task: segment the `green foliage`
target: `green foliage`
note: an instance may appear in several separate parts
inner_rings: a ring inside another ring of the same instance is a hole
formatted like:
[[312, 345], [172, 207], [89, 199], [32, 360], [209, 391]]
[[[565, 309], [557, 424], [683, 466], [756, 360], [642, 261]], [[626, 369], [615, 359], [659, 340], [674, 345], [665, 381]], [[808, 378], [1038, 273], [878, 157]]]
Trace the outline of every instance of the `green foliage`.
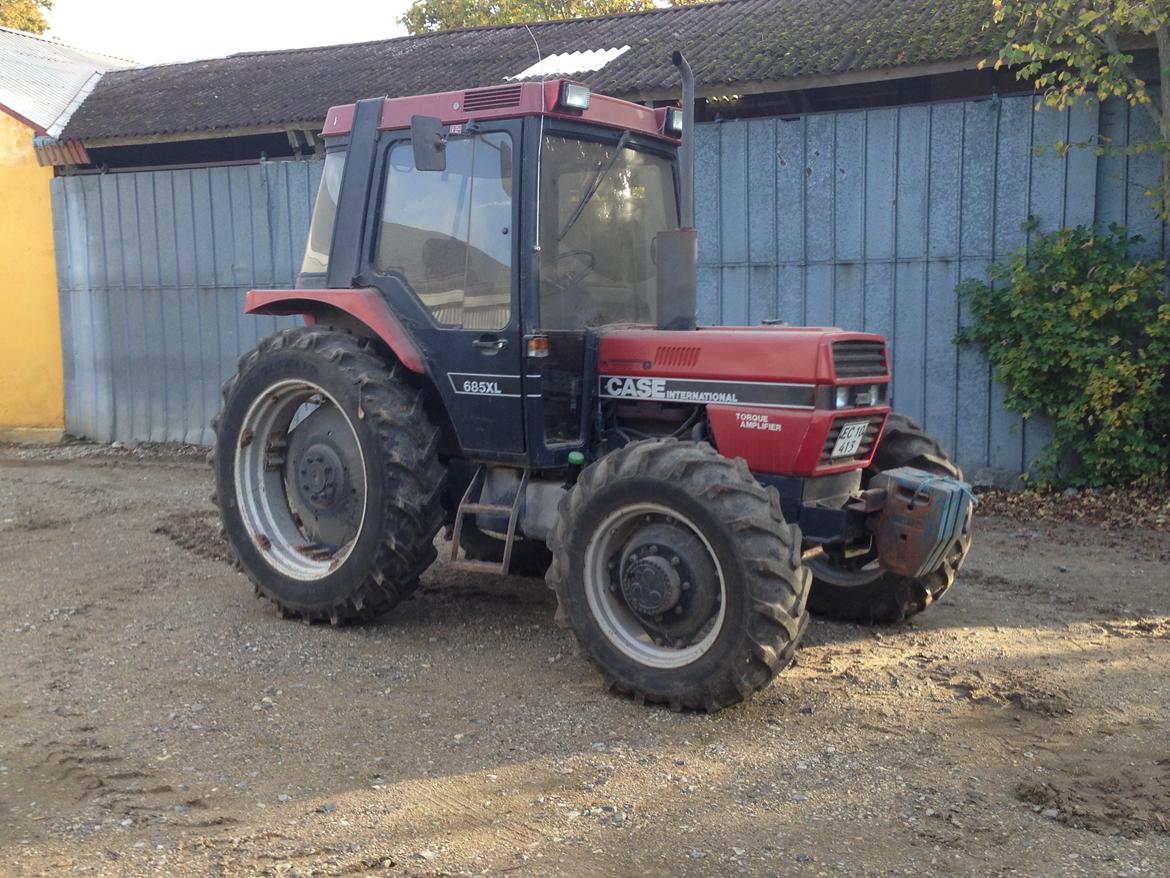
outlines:
[[[399, 20], [412, 35], [466, 27], [556, 20], [641, 11], [656, 8], [659, 4], [651, 0], [415, 0]], [[693, 5], [709, 0], [673, 0], [670, 5]]]
[[48, 28], [48, 23], [44, 16], [44, 12], [52, 8], [52, 0], [0, 0], [0, 26], [28, 32], [35, 34], [43, 34]]
[[[1015, 65], [1017, 78], [1032, 81], [1048, 105], [1064, 110], [1080, 100], [1120, 99], [1147, 111], [1159, 132], [1156, 140], [1128, 145], [1133, 154], [1156, 150], [1163, 154], [1163, 171], [1160, 189], [1150, 191], [1157, 213], [1170, 220], [1170, 4], [1167, 0], [992, 0], [993, 16], [988, 26], [1002, 29], [1006, 42], [995, 59], [995, 66]], [[1142, 37], [1153, 38], [1158, 50], [1158, 69], [1162, 87], [1159, 101], [1151, 91], [1151, 86], [1136, 72], [1129, 46]], [[1102, 143], [1084, 144], [1102, 150]], [[1058, 144], [1057, 150], [1067, 149], [1069, 144]]]
[[1114, 225], [1106, 235], [1080, 225], [1045, 235], [988, 269], [991, 284], [969, 279], [957, 289], [970, 311], [973, 323], [959, 333], [958, 342], [979, 344], [1007, 391], [1006, 405], [1026, 418], [1044, 414], [1053, 420], [1056, 437], [1037, 463], [1042, 481], [1094, 486], [1146, 485], [1166, 480], [1170, 454], [1170, 306], [1164, 293], [1168, 266], [1166, 261], [1133, 261], [1129, 251], [1138, 240]]

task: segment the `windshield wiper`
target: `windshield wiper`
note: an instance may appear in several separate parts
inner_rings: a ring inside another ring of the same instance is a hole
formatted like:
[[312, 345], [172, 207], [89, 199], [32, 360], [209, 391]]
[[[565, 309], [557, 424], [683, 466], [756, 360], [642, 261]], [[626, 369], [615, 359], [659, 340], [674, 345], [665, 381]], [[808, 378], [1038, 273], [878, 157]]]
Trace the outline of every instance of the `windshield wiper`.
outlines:
[[606, 164], [597, 173], [583, 195], [581, 200], [559, 233], [558, 242], [562, 241], [579, 218], [607, 175], [621, 155], [623, 150], [630, 138], [630, 131], [624, 131], [617, 144], [615, 151]]

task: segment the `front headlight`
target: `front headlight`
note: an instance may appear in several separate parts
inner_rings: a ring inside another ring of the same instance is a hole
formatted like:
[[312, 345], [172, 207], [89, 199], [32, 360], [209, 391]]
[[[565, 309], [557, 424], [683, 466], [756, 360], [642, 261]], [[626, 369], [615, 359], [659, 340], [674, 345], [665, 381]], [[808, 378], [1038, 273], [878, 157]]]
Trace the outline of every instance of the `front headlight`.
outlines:
[[835, 397], [835, 409], [841, 409], [849, 407], [850, 401], [850, 392], [851, 388], [848, 386], [841, 386], [836, 388]]

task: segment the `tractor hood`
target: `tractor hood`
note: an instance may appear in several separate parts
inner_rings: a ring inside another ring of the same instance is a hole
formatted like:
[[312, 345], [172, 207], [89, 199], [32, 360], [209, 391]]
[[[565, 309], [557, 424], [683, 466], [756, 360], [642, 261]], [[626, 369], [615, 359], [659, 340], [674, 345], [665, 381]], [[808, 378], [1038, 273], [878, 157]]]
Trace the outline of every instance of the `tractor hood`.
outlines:
[[[885, 382], [889, 380], [888, 358], [883, 337], [872, 333], [850, 332], [835, 328], [765, 326], [759, 327], [702, 327], [693, 331], [664, 331], [647, 328], [618, 328], [603, 330], [599, 341], [598, 375], [655, 378], [686, 378], [698, 382], [737, 382], [813, 386], [856, 381]], [[628, 395], [634, 395], [639, 386], [622, 385]]]

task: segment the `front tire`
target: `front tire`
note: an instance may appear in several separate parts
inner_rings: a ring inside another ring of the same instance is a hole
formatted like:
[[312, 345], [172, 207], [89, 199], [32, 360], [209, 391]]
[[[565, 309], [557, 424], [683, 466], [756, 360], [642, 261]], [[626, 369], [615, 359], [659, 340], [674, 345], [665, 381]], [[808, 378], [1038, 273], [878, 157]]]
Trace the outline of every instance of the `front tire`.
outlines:
[[762, 488], [741, 460], [726, 459], [707, 444], [671, 440], [638, 441], [610, 454], [585, 469], [561, 503], [560, 514], [549, 541], [554, 557], [546, 579], [558, 596], [558, 621], [572, 629], [581, 647], [613, 689], [642, 701], [667, 704], [674, 708], [714, 710], [745, 700], [765, 686], [791, 661], [807, 621], [808, 576], [801, 566], [800, 533], [783, 519], [775, 490]]
[[445, 474], [437, 458], [439, 433], [424, 411], [424, 391], [409, 381], [401, 365], [383, 358], [370, 340], [331, 330], [308, 327], [278, 332], [240, 359], [238, 372], [223, 385], [224, 406], [213, 423], [216, 437], [212, 458], [216, 479], [216, 497], [227, 538], [241, 566], [259, 592], [276, 603], [282, 614], [337, 623], [372, 619], [385, 613], [417, 588], [420, 575], [437, 556], [433, 541], [442, 522], [441, 491]]
[[[885, 570], [877, 564], [876, 557], [864, 556], [853, 561], [825, 555], [808, 561], [814, 579], [808, 607], [814, 615], [866, 624], [897, 623], [919, 613], [941, 598], [952, 584], [968, 553], [971, 542], [971, 515], [970, 511], [958, 542], [939, 569], [921, 578], [908, 577]], [[915, 421], [894, 412], [889, 417], [872, 464], [863, 475], [863, 489], [877, 473], [901, 467], [912, 467], [934, 474], [962, 480], [963, 475], [959, 467], [952, 462], [939, 441], [925, 432]]]

